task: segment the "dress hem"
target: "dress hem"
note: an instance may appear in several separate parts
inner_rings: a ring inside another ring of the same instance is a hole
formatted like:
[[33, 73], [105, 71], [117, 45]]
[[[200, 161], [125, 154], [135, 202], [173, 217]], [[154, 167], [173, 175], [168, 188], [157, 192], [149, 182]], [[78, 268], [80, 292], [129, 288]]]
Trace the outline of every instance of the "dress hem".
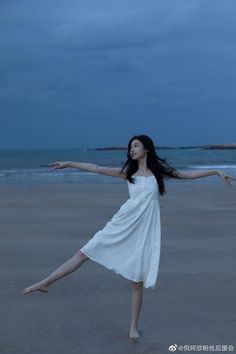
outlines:
[[138, 280], [129, 278], [125, 275], [117, 270], [113, 268], [111, 268], [108, 266], [102, 263], [94, 258], [93, 258], [87, 254], [86, 253], [86, 252], [81, 249], [80, 250], [81, 252], [85, 254], [88, 258], [97, 263], [114, 272], [117, 274], [122, 276], [128, 280], [130, 280], [136, 282], [143, 282], [143, 285], [147, 290], [148, 288], [153, 290], [155, 289], [155, 285], [153, 286], [145, 286], [144, 281], [145, 280]]

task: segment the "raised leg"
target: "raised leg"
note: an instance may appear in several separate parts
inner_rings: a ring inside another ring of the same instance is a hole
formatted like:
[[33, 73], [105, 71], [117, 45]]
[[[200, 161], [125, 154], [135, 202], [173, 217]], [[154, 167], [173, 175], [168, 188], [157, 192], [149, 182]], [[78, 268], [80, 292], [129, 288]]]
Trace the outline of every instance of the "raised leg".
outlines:
[[142, 305], [143, 295], [143, 282], [134, 282], [132, 281], [133, 288], [132, 299], [132, 316], [130, 329], [129, 336], [131, 338], [139, 338], [140, 336], [139, 332], [138, 331], [138, 321], [140, 314]]
[[40, 291], [46, 293], [48, 292], [48, 289], [51, 284], [58, 280], [75, 271], [81, 265], [87, 260], [89, 259], [88, 257], [79, 250], [75, 255], [63, 264], [47, 277], [40, 281], [26, 288], [21, 292], [24, 294], [28, 294], [34, 291]]

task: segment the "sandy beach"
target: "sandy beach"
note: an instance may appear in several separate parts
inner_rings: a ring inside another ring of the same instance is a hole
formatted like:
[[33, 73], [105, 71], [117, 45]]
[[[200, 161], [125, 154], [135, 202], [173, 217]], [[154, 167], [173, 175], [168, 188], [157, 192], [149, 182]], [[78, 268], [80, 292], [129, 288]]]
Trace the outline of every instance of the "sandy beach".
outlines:
[[236, 182], [229, 187], [223, 182], [200, 184], [197, 180], [173, 185], [170, 180], [166, 185], [167, 193], [164, 197], [159, 196], [162, 224], [162, 243], [159, 273], [155, 290], [144, 289], [143, 305], [139, 325], [142, 335], [138, 342], [134, 343], [128, 339], [131, 311], [131, 298], [132, 290], [130, 281], [98, 264], [90, 260], [84, 263], [77, 271], [52, 285], [47, 295], [38, 292], [28, 295], [21, 295], [22, 289], [45, 277], [70, 257], [90, 239], [112, 216], [128, 198], [128, 189], [126, 184], [62, 184], [31, 186], [1, 186], [0, 213], [1, 230], [0, 243], [1, 268], [0, 273], [1, 318], [0, 341], [0, 354], [127, 354], [146, 354], [169, 353], [169, 346], [173, 344], [184, 345], [233, 345], [236, 353], [235, 331], [236, 327], [235, 305], [236, 291], [235, 261], [236, 249]]

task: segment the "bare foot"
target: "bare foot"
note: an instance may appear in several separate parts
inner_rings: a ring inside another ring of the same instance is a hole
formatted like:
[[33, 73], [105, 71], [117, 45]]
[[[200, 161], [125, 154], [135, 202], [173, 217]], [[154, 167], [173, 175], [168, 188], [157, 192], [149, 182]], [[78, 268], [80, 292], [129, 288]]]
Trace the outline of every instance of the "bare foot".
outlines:
[[140, 338], [140, 334], [139, 334], [138, 330], [134, 329], [130, 329], [129, 336], [129, 338], [136, 339], [136, 338]]
[[38, 282], [29, 287], [24, 289], [22, 292], [24, 294], [28, 294], [34, 291], [39, 291], [45, 293], [49, 292], [48, 291], [49, 285], [47, 285], [41, 281], [42, 282]]

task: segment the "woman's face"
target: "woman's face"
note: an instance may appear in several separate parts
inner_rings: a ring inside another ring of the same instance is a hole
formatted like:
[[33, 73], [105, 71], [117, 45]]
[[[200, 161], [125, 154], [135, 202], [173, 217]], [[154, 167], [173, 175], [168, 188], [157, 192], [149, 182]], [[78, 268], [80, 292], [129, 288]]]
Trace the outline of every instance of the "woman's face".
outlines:
[[133, 160], [137, 160], [144, 157], [147, 153], [147, 149], [146, 151], [143, 145], [138, 139], [134, 139], [131, 144], [130, 149], [130, 155]]

